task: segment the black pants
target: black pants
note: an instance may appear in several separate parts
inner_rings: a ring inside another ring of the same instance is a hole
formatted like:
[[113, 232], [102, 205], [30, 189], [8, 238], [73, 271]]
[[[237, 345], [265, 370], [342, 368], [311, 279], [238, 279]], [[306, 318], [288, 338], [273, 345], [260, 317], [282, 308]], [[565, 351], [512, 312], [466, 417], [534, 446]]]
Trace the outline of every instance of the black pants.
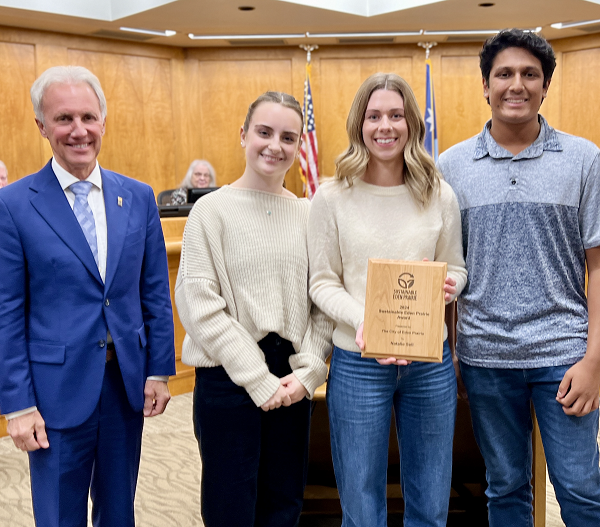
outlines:
[[[245, 389], [234, 384], [222, 367], [196, 369], [196, 384], [194, 392], [194, 426], [202, 460], [201, 506], [205, 527], [297, 527], [301, 510], [307, 470], [310, 411], [310, 403], [306, 398], [290, 406], [265, 412], [254, 404]], [[294, 349], [290, 342], [274, 334], [270, 334], [258, 343], [265, 355], [269, 370], [280, 378], [292, 372], [288, 360]]]

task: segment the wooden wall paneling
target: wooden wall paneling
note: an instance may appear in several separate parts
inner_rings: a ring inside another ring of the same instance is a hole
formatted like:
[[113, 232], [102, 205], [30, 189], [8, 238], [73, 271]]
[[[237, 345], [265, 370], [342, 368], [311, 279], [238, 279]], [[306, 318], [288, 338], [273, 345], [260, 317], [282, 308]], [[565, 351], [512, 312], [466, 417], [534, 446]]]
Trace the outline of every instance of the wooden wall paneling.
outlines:
[[292, 92], [292, 67], [291, 60], [251, 60], [199, 61], [199, 78], [201, 111], [198, 117], [198, 132], [202, 141], [202, 150], [204, 157], [214, 165], [217, 172], [219, 186], [231, 183], [242, 175], [245, 165], [245, 154], [240, 145], [240, 128], [244, 121], [249, 105], [261, 94], [268, 90]]
[[0, 26], [0, 41], [6, 42], [31, 44], [38, 46], [54, 46], [87, 51], [121, 54], [128, 54], [142, 57], [163, 58], [169, 59], [175, 57], [183, 58], [183, 50], [173, 47], [154, 44], [133, 42], [129, 40], [108, 39], [81, 35], [74, 35], [12, 27]]
[[38, 170], [43, 164], [42, 151], [39, 132], [34, 121], [34, 115], [29, 94], [30, 88], [35, 79], [35, 54], [33, 45], [6, 43], [0, 42], [0, 68], [4, 73], [0, 78], [0, 123], [0, 158], [7, 166], [9, 183]]
[[557, 53], [582, 50], [600, 48], [600, 33], [593, 34], [574, 37], [558, 39], [550, 42], [556, 54]]
[[551, 126], [557, 129], [562, 129], [562, 54], [561, 52], [556, 52], [556, 66], [551, 83], [549, 88], [547, 97], [541, 105], [540, 112], [546, 119]]
[[[201, 159], [205, 157], [202, 148], [202, 140], [200, 132], [201, 112], [199, 68], [198, 59], [187, 59], [180, 61], [173, 59], [172, 62], [175, 73], [173, 77], [173, 108], [175, 119], [176, 140], [175, 173], [170, 188], [177, 188], [184, 177], [191, 162], [195, 159]], [[217, 185], [221, 185], [218, 171], [217, 170]]]
[[[164, 181], [165, 189], [174, 188], [178, 187], [180, 181], [185, 173], [190, 155], [189, 139], [189, 135], [186, 131], [186, 116], [193, 113], [190, 110], [190, 105], [192, 101], [188, 95], [189, 85], [186, 74], [185, 67], [185, 61], [175, 59], [171, 59], [170, 64], [171, 73], [170, 77], [171, 81], [171, 85], [170, 89], [172, 98], [171, 102], [173, 117], [174, 149], [174, 165], [169, 178]], [[155, 189], [157, 195], [159, 191], [164, 189]]]
[[174, 153], [175, 133], [172, 104], [170, 60], [166, 59], [93, 52], [69, 49], [69, 63], [85, 66], [98, 76], [108, 101], [107, 126], [99, 161], [103, 166], [150, 184], [156, 192], [170, 187], [174, 179]]
[[600, 48], [575, 51], [563, 52], [562, 56], [561, 95], [561, 127], [563, 131], [586, 138], [600, 146], [600, 108], [596, 102], [596, 96], [600, 82]]
[[321, 81], [319, 86], [320, 100], [319, 112], [317, 120], [323, 139], [319, 145], [321, 160], [321, 175], [325, 177], [333, 177], [335, 170], [335, 158], [348, 147], [348, 139], [346, 131], [346, 122], [349, 111], [356, 92], [365, 79], [374, 73], [381, 72], [394, 72], [401, 76], [411, 85], [413, 81], [412, 68], [412, 57], [380, 57], [355, 59], [349, 58], [320, 58], [320, 77]]
[[441, 59], [440, 89], [436, 94], [439, 149], [440, 153], [452, 146], [475, 135], [481, 131], [486, 121], [491, 118], [491, 112], [487, 103], [483, 96], [483, 90], [478, 55], [448, 56], [444, 55]]
[[35, 44], [36, 68], [36, 75], [38, 76], [47, 69], [54, 66], [66, 65], [69, 64], [68, 57], [68, 51], [66, 45], [40, 44]]

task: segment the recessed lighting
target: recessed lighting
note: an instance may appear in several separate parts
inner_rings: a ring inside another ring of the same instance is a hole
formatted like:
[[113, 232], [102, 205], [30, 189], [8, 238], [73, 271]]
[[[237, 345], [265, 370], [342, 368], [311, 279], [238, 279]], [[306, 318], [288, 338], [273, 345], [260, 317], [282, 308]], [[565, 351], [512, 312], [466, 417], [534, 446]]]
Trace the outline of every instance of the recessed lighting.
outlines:
[[385, 37], [408, 36], [417, 36], [423, 34], [423, 29], [418, 31], [400, 32], [379, 32], [369, 33], [365, 32], [359, 33], [311, 33], [307, 32], [306, 35], [308, 37], [319, 38], [340, 38]]
[[175, 35], [176, 31], [169, 30], [161, 31], [145, 29], [135, 28], [124, 27], [120, 27], [120, 30], [130, 32], [159, 36], [170, 37]]
[[251, 11], [255, 10], [255, 7], [253, 6], [240, 6], [239, 5], [238, 10], [243, 11]]
[[423, 34], [428, 35], [438, 35], [442, 36], [449, 35], [447, 36], [458, 35], [483, 35], [490, 34], [490, 35], [498, 33], [501, 30], [491, 29], [483, 29], [481, 30], [424, 30]]
[[196, 35], [189, 32], [188, 37], [193, 40], [237, 40], [268, 39], [286, 39], [305, 38], [307, 34], [268, 34], [259, 35], [255, 34], [235, 35]]
[[477, 5], [480, 7], [491, 7], [495, 5], [495, 3], [489, 2], [485, 2], [487, 3], [481, 3]]
[[575, 22], [559, 23], [551, 24], [551, 27], [557, 29], [564, 29], [581, 26], [593, 24], [600, 22], [600, 19], [595, 19], [597, 20], [592, 20]]

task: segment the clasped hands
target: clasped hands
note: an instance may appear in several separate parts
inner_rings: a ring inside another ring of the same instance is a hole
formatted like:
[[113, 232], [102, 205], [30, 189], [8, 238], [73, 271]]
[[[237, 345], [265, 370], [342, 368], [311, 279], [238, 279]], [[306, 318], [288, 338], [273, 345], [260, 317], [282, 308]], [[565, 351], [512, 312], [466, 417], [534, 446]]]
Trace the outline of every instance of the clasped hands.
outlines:
[[280, 386], [275, 394], [261, 406], [262, 410], [265, 411], [273, 410], [282, 406], [289, 406], [301, 400], [308, 395], [308, 391], [297, 378], [294, 373], [292, 373], [280, 379]]

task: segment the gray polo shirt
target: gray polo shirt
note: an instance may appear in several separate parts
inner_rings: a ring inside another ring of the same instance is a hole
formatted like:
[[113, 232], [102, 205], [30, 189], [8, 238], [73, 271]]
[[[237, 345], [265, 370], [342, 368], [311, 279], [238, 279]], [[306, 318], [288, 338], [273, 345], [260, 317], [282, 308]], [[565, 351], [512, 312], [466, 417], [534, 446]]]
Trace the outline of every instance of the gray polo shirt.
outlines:
[[587, 304], [584, 290], [585, 272], [585, 249], [600, 246], [600, 151], [592, 142], [552, 129], [540, 115], [541, 131], [535, 142], [515, 156], [497, 144], [489, 132], [490, 120], [480, 134], [451, 148], [440, 156], [439, 168], [457, 195], [462, 219], [463, 244], [469, 279], [459, 301], [457, 354], [462, 361], [474, 366], [500, 368], [532, 368], [573, 364], [582, 358], [586, 351], [587, 335]]

